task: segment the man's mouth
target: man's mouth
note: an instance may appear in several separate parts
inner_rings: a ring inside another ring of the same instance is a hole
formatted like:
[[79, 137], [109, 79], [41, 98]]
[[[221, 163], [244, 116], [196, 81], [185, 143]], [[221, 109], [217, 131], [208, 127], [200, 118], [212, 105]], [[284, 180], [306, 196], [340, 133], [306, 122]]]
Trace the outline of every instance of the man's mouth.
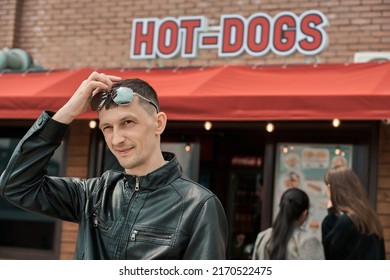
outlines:
[[119, 149], [115, 149], [116, 153], [120, 155], [124, 155], [131, 151], [133, 148], [121, 148]]

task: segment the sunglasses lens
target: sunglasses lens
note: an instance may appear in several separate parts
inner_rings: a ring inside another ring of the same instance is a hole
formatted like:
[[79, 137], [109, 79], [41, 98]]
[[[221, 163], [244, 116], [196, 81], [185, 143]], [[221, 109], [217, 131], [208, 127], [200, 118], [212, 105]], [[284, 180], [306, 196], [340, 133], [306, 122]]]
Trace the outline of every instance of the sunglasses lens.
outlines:
[[[127, 105], [131, 103], [133, 99], [134, 95], [133, 90], [129, 88], [125, 87], [120, 87], [108, 93], [107, 92], [100, 92], [96, 94], [92, 97], [90, 105], [91, 105], [91, 109], [95, 111], [99, 111], [104, 105], [106, 101], [107, 97], [108, 94], [110, 94], [113, 101], [114, 102], [118, 105]], [[146, 101], [150, 101], [146, 99]], [[143, 98], [142, 96], [139, 97]]]
[[119, 105], [126, 105], [132, 102], [133, 98], [133, 93], [132, 89], [125, 87], [120, 87], [112, 94], [112, 98], [115, 103]]
[[104, 92], [99, 92], [92, 97], [90, 105], [91, 105], [91, 109], [94, 111], [97, 111], [101, 109], [104, 104], [106, 98], [106, 94], [102, 93]]

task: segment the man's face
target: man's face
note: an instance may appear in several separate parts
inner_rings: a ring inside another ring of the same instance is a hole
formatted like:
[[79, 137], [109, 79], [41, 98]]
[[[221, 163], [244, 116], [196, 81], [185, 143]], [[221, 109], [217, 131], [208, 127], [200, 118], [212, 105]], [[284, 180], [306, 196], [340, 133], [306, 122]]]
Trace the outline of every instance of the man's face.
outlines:
[[154, 169], [156, 155], [161, 154], [160, 147], [160, 140], [158, 130], [157, 132], [158, 123], [156, 114], [150, 115], [140, 103], [137, 96], [129, 105], [108, 109], [102, 108], [99, 112], [99, 118], [100, 122], [99, 126], [103, 133], [108, 147], [128, 174], [136, 175], [140, 176], [148, 173]]

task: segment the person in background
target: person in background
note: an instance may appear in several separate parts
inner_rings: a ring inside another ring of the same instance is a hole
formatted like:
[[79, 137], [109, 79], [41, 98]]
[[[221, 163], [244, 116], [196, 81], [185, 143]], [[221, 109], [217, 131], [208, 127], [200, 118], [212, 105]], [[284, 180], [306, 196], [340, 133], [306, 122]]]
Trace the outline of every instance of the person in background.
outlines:
[[333, 260], [342, 260], [385, 259], [385, 248], [383, 236], [383, 230], [378, 217], [369, 202], [364, 192], [358, 177], [353, 170], [345, 167], [335, 167], [327, 172], [324, 177], [329, 200], [328, 205], [328, 214], [322, 222], [322, 241], [326, 259]]
[[285, 191], [281, 198], [279, 206], [279, 211], [271, 228], [269, 228], [259, 233], [256, 240], [252, 257], [253, 260], [292, 260], [296, 259], [307, 260], [311, 259], [324, 260], [324, 255], [323, 248], [321, 243], [316, 237], [305, 231], [301, 228], [308, 216], [308, 211], [310, 203], [308, 195], [303, 190], [296, 188], [292, 188]]
[[[55, 113], [47, 111], [43, 113], [19, 143], [0, 179], [0, 194], [8, 201], [26, 210], [79, 224], [78, 238], [74, 258], [79, 259], [225, 259], [228, 233], [227, 222], [224, 210], [219, 200], [212, 192], [184, 176], [177, 158], [174, 154], [161, 151], [160, 138], [167, 124], [167, 116], [160, 109], [156, 91], [146, 82], [139, 79], [129, 79], [121, 81], [120, 77], [93, 72], [79, 87], [66, 104]], [[62, 178], [47, 176], [48, 161], [60, 144], [71, 122], [90, 107], [98, 112], [99, 124], [107, 145], [124, 169], [124, 173], [110, 169], [99, 177], [81, 180], [73, 178]]]

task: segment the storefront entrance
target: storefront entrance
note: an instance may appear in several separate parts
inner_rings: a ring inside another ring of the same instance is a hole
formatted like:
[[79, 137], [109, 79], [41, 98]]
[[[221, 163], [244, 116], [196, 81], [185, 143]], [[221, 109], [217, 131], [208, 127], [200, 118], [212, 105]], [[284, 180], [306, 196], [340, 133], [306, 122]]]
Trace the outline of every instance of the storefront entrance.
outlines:
[[[318, 204], [323, 203], [322, 182], [321, 172], [331, 167], [332, 162], [341, 159], [344, 146], [351, 149], [343, 156], [348, 156], [347, 162], [358, 174], [364, 185], [372, 203], [375, 204], [376, 195], [378, 128], [379, 122], [363, 121], [343, 122], [340, 127], [333, 127], [330, 121], [284, 122], [274, 122], [275, 129], [271, 134], [265, 130], [266, 122], [213, 122], [211, 130], [205, 130], [202, 122], [169, 122], [167, 129], [163, 135], [162, 142], [177, 145], [176, 154], [196, 153], [188, 157], [179, 156], [179, 160], [191, 168], [189, 176], [214, 192], [220, 199], [225, 208], [229, 226], [229, 236], [228, 259], [250, 259], [254, 243], [258, 232], [272, 225], [272, 220], [277, 210], [278, 190], [289, 187], [299, 187], [307, 191], [312, 201]], [[285, 160], [289, 160], [289, 164], [293, 164], [291, 155], [295, 155], [304, 163], [297, 172], [301, 177], [297, 186], [281, 185], [280, 178], [285, 170]], [[115, 160], [106, 149], [102, 157], [104, 165], [99, 169], [115, 168]], [[322, 211], [317, 209], [317, 223], [312, 225], [313, 234], [319, 235]], [[281, 149], [286, 145], [297, 148], [288, 158]], [[99, 144], [91, 145], [98, 149], [104, 145], [100, 132], [95, 131]], [[318, 193], [310, 190], [311, 185], [316, 185]], [[184, 151], [189, 147], [199, 147], [194, 150]], [[314, 153], [314, 157], [309, 158], [309, 153]], [[90, 153], [94, 156], [99, 152]], [[181, 153], [177, 149], [183, 149]], [[340, 147], [340, 154], [337, 154]]]

